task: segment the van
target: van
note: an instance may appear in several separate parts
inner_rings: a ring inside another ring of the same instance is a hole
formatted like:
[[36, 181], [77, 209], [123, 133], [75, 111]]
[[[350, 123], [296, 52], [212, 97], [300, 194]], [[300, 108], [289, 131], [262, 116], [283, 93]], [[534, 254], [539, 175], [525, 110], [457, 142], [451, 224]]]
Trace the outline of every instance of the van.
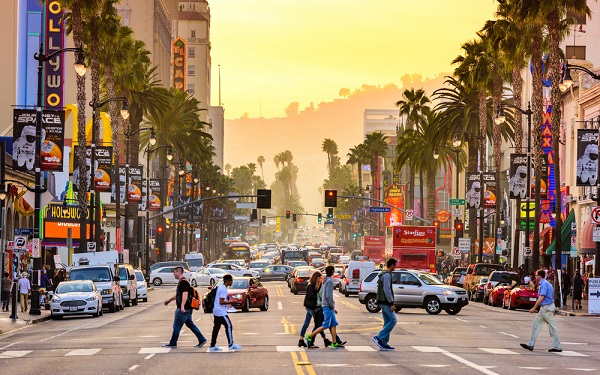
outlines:
[[119, 282], [118, 271], [113, 263], [109, 265], [100, 265], [72, 267], [69, 272], [69, 280], [90, 280], [94, 282], [98, 290], [101, 290], [102, 301], [103, 307], [108, 307], [110, 313], [123, 309], [123, 294]]
[[131, 305], [135, 306], [138, 304], [137, 297], [137, 283], [135, 271], [132, 265], [128, 264], [117, 264], [118, 269], [119, 283], [121, 288], [123, 292], [123, 300], [124, 304], [128, 307]]
[[358, 294], [360, 290], [360, 285], [363, 279], [370, 273], [375, 269], [375, 263], [371, 261], [351, 261], [345, 270], [344, 277], [340, 286], [340, 293], [342, 293], [347, 297], [351, 294]]
[[203, 254], [198, 252], [192, 252], [185, 254], [184, 261], [186, 261], [189, 266], [190, 271], [198, 271], [204, 267], [204, 261]]

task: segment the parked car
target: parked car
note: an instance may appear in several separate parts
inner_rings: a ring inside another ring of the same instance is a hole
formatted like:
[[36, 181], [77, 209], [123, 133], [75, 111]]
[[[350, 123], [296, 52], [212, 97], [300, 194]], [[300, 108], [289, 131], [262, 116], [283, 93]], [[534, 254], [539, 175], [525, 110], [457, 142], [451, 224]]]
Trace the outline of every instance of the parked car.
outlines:
[[471, 297], [472, 297], [471, 301], [477, 302], [481, 300], [483, 300], [484, 290], [485, 285], [488, 283], [488, 277], [482, 277], [479, 281], [474, 293], [472, 293]]
[[142, 300], [143, 302], [147, 302], [148, 300], [147, 296], [148, 292], [146, 281], [142, 271], [136, 268], [135, 272], [137, 285], [137, 296], [138, 300]]
[[513, 282], [520, 283], [520, 279], [518, 273], [514, 272], [506, 271], [493, 271], [490, 275], [486, 284], [484, 288], [483, 301], [484, 305], [489, 303], [489, 296], [491, 291], [494, 287], [500, 283], [507, 284], [507, 285]]
[[368, 261], [351, 261], [345, 269], [340, 286], [339, 291], [347, 297], [351, 294], [355, 294], [359, 293], [360, 289], [360, 284], [363, 279], [371, 272], [375, 269], [375, 263]]
[[206, 268], [219, 268], [225, 271], [233, 276], [237, 276], [250, 277], [260, 278], [260, 274], [259, 271], [246, 269], [235, 264], [229, 263], [213, 263], [206, 266]]
[[[177, 284], [178, 282], [173, 273], [175, 266], [170, 266], [153, 270], [150, 275], [150, 279], [153, 285], [158, 286], [165, 284]], [[191, 286], [195, 287], [199, 285], [200, 279], [199, 275], [195, 272], [189, 271], [184, 271], [184, 277], [190, 282]]]
[[505, 291], [510, 287], [509, 283], [500, 282], [502, 283], [495, 284], [497, 285], [491, 289], [489, 293], [488, 299], [487, 303], [491, 306], [498, 306], [502, 305]]
[[89, 280], [78, 280], [74, 281], [64, 281], [59, 283], [54, 292], [50, 301], [51, 319], [60, 319], [64, 317], [62, 316], [88, 314], [97, 317], [102, 316], [102, 297], [101, 293], [97, 288], [93, 281]]
[[69, 272], [69, 280], [73, 281], [80, 280], [88, 280], [93, 282], [101, 294], [103, 307], [107, 307], [111, 313], [121, 310], [123, 310], [124, 307], [122, 290], [119, 284], [119, 276], [117, 276], [118, 271], [115, 265], [105, 265], [83, 266], [72, 267]]
[[214, 286], [228, 273], [224, 270], [219, 268], [204, 268], [197, 273], [198, 277], [197, 276], [198, 285], [207, 286]]
[[514, 310], [518, 308], [524, 309], [528, 309], [532, 308], [535, 304], [538, 298], [538, 293], [536, 289], [529, 284], [519, 283], [511, 286], [505, 290], [502, 308], [507, 309]]
[[479, 281], [482, 277], [488, 277], [494, 271], [499, 270], [503, 270], [503, 266], [499, 264], [485, 263], [473, 263], [475, 264], [470, 264], [467, 268], [463, 283], [463, 287], [467, 292], [470, 299], [473, 298], [471, 295], [476, 292], [476, 288], [478, 287]]
[[261, 281], [272, 280], [286, 280], [292, 269], [292, 267], [285, 265], [270, 265], [260, 270], [260, 276]]
[[179, 266], [183, 267], [184, 270], [186, 270], [190, 271], [190, 267], [188, 263], [184, 261], [165, 261], [163, 262], [159, 262], [155, 263], [150, 266], [150, 272], [154, 271], [156, 269], [164, 267], [170, 267]]
[[124, 264], [118, 264], [119, 279], [120, 277], [119, 283], [121, 288], [123, 292], [123, 299], [124, 303], [127, 307], [131, 305], [135, 306], [138, 304], [137, 289], [137, 283], [136, 278], [135, 271], [132, 265], [123, 263]]
[[[412, 270], [395, 270], [392, 274], [392, 286], [394, 294], [394, 303], [397, 312], [404, 308], [423, 308], [430, 314], [438, 314], [443, 310], [452, 315], [458, 314], [464, 306], [468, 304], [466, 292], [463, 288], [443, 284], [440, 280], [432, 276], [427, 272]], [[378, 275], [382, 272], [379, 270], [374, 270], [363, 280], [360, 286], [359, 301], [366, 306], [367, 310], [372, 313], [380, 312], [380, 308], [377, 302], [377, 287]]]
[[[269, 302], [268, 289], [262, 285], [258, 279], [250, 277], [234, 277], [232, 285], [228, 288], [228, 295], [230, 299], [234, 299], [240, 301], [231, 305], [235, 308], [246, 312], [251, 308], [260, 308], [261, 311], [267, 311], [269, 307]], [[206, 306], [206, 299], [208, 292], [203, 296], [203, 306]], [[221, 279], [215, 286], [209, 288], [216, 288], [223, 284]], [[204, 313], [208, 313], [205, 309]]]
[[315, 270], [301, 270], [296, 272], [294, 277], [291, 282], [291, 292], [297, 295], [301, 291], [306, 292], [310, 278]]
[[449, 285], [451, 285], [461, 287], [463, 286], [464, 278], [461, 282], [461, 277], [464, 277], [466, 273], [467, 268], [465, 267], [457, 267], [451, 272], [450, 277], [450, 281]]

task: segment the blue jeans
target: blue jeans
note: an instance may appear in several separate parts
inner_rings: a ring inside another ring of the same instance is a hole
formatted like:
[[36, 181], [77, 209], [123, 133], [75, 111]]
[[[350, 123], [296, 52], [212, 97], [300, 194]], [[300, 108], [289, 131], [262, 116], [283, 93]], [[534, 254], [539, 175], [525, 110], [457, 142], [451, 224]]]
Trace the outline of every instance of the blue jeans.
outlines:
[[[305, 307], [306, 311], [306, 313], [305, 320], [300, 333], [300, 337], [303, 339], [312, 319], [314, 319], [315, 323], [315, 329], [321, 325], [317, 325], [317, 318], [314, 311], [309, 309]], [[321, 335], [324, 339], [326, 337], [325, 333], [321, 331]]]
[[177, 343], [181, 329], [184, 324], [194, 333], [200, 343], [206, 341], [205, 337], [202, 334], [198, 328], [194, 323], [192, 317], [192, 310], [187, 310], [184, 314], [178, 307], [175, 311], [173, 326], [173, 332], [169, 344], [175, 346], [177, 345]]
[[377, 336], [384, 345], [387, 345], [389, 341], [390, 335], [397, 322], [397, 319], [395, 315], [395, 312], [391, 310], [391, 306], [380, 304], [384, 322], [383, 328]]

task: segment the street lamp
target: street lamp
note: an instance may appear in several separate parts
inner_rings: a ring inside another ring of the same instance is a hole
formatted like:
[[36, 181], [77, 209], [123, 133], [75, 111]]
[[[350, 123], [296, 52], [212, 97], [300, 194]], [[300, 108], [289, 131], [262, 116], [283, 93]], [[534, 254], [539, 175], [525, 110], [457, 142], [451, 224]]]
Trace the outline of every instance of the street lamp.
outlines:
[[[454, 147], [453, 151], [456, 153], [456, 190], [455, 194], [456, 200], [458, 203], [459, 189], [459, 159], [460, 147], [462, 143], [459, 133], [455, 133], [454, 139], [452, 143]], [[457, 247], [459, 242], [458, 233], [456, 233], [456, 221], [459, 220], [457, 216], [455, 223], [454, 246]], [[456, 204], [455, 208], [457, 211], [460, 207]], [[480, 223], [481, 226], [484, 223]], [[481, 248], [481, 243], [480, 246]]]
[[[526, 194], [526, 214], [525, 237], [525, 253], [529, 252], [533, 258], [533, 256], [539, 256], [539, 254], [533, 254], [530, 247], [529, 230], [529, 216], [530, 210], [531, 188], [531, 129], [532, 115], [531, 102], [529, 102], [526, 111], [514, 105], [506, 103], [507, 104], [500, 103], [500, 104], [496, 118], [501, 125], [506, 119], [506, 117], [502, 106], [505, 105], [516, 110], [522, 114], [527, 116], [527, 122], [528, 126], [527, 131], [527, 166], [526, 181], [527, 185]], [[526, 267], [529, 272], [529, 263], [526, 256]]]
[[[42, 138], [42, 108], [43, 104], [42, 97], [43, 69], [44, 63], [50, 60], [55, 56], [63, 52], [72, 52], [77, 53], [77, 59], [74, 68], [79, 76], [83, 76], [86, 70], [84, 60], [84, 52], [81, 46], [73, 48], [64, 48], [54, 51], [48, 55], [44, 54], [44, 50], [43, 43], [40, 43], [39, 52], [34, 54], [34, 59], [38, 61], [37, 88], [36, 119], [35, 165], [35, 185], [34, 222], [33, 235], [34, 241], [41, 242], [40, 237], [41, 205], [41, 195], [44, 191], [42, 185], [42, 177], [40, 163], [40, 157]], [[32, 300], [30, 312], [29, 310], [30, 315], [41, 315], [39, 300], [39, 287], [38, 272], [42, 267], [42, 256], [33, 258], [32, 287], [31, 296]]]

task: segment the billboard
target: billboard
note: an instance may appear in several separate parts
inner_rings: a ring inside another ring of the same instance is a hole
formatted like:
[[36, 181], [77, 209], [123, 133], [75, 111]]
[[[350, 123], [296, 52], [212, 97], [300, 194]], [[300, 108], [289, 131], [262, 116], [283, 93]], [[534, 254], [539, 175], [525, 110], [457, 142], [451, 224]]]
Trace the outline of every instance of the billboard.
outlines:
[[186, 45], [184, 40], [180, 37], [179, 37], [173, 41], [172, 51], [172, 63], [173, 69], [172, 73], [173, 81], [173, 88], [180, 91], [186, 91]]
[[484, 192], [484, 208], [496, 208], [497, 197], [496, 182], [496, 177], [495, 173], [483, 173], [484, 187], [485, 191]]
[[596, 186], [598, 179], [598, 129], [578, 129], [577, 134], [577, 152], [576, 175], [576, 186]]
[[97, 167], [94, 176], [94, 183], [95, 191], [100, 192], [108, 192], [111, 188], [112, 162], [112, 154], [113, 150], [112, 146], [96, 146], [95, 159], [97, 163]]
[[395, 226], [393, 229], [393, 245], [394, 249], [411, 249], [415, 248], [428, 249], [435, 249], [436, 245], [436, 226]]
[[[116, 202], [116, 193], [118, 189], [120, 195], [119, 202], [125, 202], [125, 192], [126, 190], [125, 187], [126, 169], [124, 166], [117, 169], [113, 170], [113, 175], [111, 187], [111, 200], [113, 203]], [[118, 185], [116, 184], [118, 180]]]
[[[13, 113], [13, 168], [24, 172], [33, 171], [35, 166], [36, 130], [36, 110], [31, 110], [15, 109]], [[65, 111], [53, 111], [49, 110], [42, 113], [42, 128], [41, 143], [40, 164], [41, 170], [55, 170], [62, 171], [63, 166], [64, 133], [65, 115]]]
[[161, 199], [160, 201], [161, 193], [161, 187], [159, 179], [150, 179], [149, 183], [150, 187], [148, 197], [148, 201], [147, 208], [152, 211], [161, 210]]
[[[63, 102], [64, 94], [64, 71], [65, 67], [64, 52], [58, 54], [51, 59], [45, 62], [44, 76], [44, 108], [49, 109], [58, 109], [65, 106]], [[65, 24], [63, 18], [64, 13], [62, 9], [59, 1], [54, 0], [46, 2], [46, 14], [45, 31], [46, 39], [44, 44], [48, 49], [44, 52], [48, 55], [65, 47]]]
[[[404, 208], [404, 198], [403, 189], [399, 186], [394, 184], [387, 190], [386, 199], [386, 203], [399, 208]], [[386, 218], [387, 226], [391, 226], [400, 225], [403, 223], [403, 212], [393, 207], [392, 206], [390, 212], [385, 214]]]
[[[72, 229], [72, 238], [74, 243], [78, 243], [80, 236], [80, 208], [76, 205], [68, 205], [65, 211], [62, 203], [51, 203], [46, 206], [43, 211], [43, 237], [44, 244], [64, 244], [68, 236], [68, 229]], [[89, 223], [92, 216], [91, 212], [88, 208], [87, 214], [87, 222]], [[86, 225], [86, 233], [90, 234], [90, 223]]]

